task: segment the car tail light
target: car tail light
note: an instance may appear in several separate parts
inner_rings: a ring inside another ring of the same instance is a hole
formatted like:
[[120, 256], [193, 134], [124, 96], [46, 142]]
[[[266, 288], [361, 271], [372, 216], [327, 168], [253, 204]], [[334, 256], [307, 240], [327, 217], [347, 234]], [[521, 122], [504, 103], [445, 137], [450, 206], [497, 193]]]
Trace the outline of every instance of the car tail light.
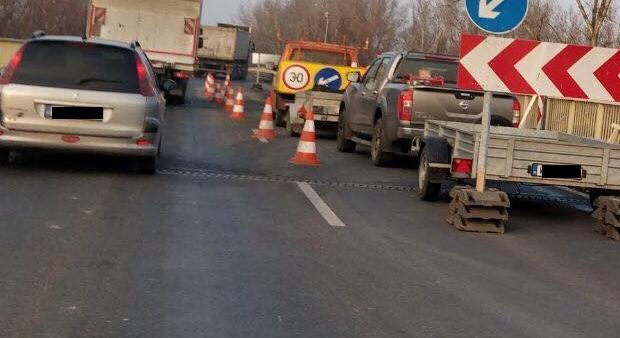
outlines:
[[72, 143], [70, 144], [76, 143], [80, 141], [80, 137], [79, 136], [71, 135], [65, 135], [61, 137], [62, 140], [67, 143]]
[[139, 139], [136, 141], [136, 145], [141, 146], [150, 146], [152, 143], [149, 141], [145, 139]]
[[513, 102], [513, 119], [512, 124], [514, 128], [518, 128], [520, 126], [521, 120], [521, 106], [520, 102], [516, 99], [514, 99]]
[[24, 44], [14, 55], [11, 59], [6, 68], [0, 77], [0, 84], [5, 85], [10, 84], [13, 78], [14, 74], [16, 70], [19, 66], [22, 60], [25, 47]]
[[139, 56], [137, 53], [135, 59], [136, 65], [136, 69], [138, 77], [139, 83], [140, 94], [147, 97], [151, 97], [155, 95], [155, 92], [149, 81], [148, 77], [148, 73], [146, 68]]
[[189, 76], [186, 72], [178, 71], [173, 74], [175, 78], [182, 79], [188, 79], [189, 77]]
[[398, 107], [398, 113], [400, 122], [405, 124], [409, 124], [412, 118], [413, 100], [413, 90], [405, 90], [400, 93]]
[[452, 162], [452, 173], [455, 174], [463, 174], [467, 176], [470, 176], [472, 172], [473, 160], [469, 159], [466, 159], [454, 158]]

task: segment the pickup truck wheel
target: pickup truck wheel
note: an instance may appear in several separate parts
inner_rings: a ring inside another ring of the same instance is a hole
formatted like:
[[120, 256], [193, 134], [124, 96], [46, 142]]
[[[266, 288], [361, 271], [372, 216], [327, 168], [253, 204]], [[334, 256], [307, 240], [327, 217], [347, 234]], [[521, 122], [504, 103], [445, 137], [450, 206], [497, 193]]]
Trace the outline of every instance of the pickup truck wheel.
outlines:
[[337, 151], [345, 153], [350, 153], [354, 152], [356, 147], [356, 143], [346, 138], [347, 136], [351, 134], [350, 130], [348, 126], [344, 120], [343, 113], [345, 112], [341, 112], [338, 123], [337, 140]]
[[382, 120], [380, 117], [376, 122], [373, 133], [371, 147], [371, 159], [374, 165], [383, 167], [384, 166], [388, 166], [392, 163], [393, 159], [393, 154], [385, 151], [385, 137], [384, 137]]
[[428, 149], [424, 148], [419, 158], [419, 164], [418, 177], [419, 181], [418, 194], [421, 199], [425, 201], [433, 202], [438, 200], [441, 190], [441, 183], [435, 183], [430, 180], [432, 168], [429, 167], [429, 156]]
[[292, 123], [291, 115], [289, 110], [287, 110], [286, 121], [286, 130], [288, 135], [292, 137], [299, 137], [301, 133], [301, 131], [299, 127], [298, 126], [294, 126]]

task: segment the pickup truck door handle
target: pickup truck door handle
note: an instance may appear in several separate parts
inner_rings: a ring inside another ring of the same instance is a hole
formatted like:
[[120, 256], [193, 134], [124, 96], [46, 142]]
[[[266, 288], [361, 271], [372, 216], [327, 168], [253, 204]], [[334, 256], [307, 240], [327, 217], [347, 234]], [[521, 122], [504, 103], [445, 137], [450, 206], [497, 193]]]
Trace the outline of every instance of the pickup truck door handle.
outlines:
[[377, 95], [378, 93], [378, 92], [376, 89], [374, 92], [373, 90], [373, 95]]
[[366, 92], [364, 91], [362, 91], [361, 94], [361, 96], [366, 96]]

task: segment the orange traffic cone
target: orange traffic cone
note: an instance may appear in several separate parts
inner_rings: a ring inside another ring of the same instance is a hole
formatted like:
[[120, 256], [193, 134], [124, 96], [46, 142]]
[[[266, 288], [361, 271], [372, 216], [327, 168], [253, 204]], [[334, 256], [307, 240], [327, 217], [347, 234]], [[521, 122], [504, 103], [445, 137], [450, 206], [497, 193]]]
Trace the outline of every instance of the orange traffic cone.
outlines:
[[230, 74], [227, 73], [224, 83], [224, 86], [227, 88], [232, 85], [231, 81]]
[[263, 113], [262, 113], [260, 122], [259, 129], [254, 131], [254, 136], [258, 138], [271, 139], [275, 139], [276, 135], [274, 130], [273, 113], [273, 109], [271, 95], [266, 100]]
[[205, 80], [205, 95], [207, 99], [211, 101], [214, 100], [215, 94], [215, 80], [212, 73], [208, 73], [208, 74]]
[[230, 113], [232, 113], [234, 105], [235, 105], [235, 95], [234, 88], [230, 87], [228, 87], [228, 88], [225, 100], [224, 111]]
[[227, 93], [227, 87], [225, 83], [224, 85], [220, 87], [220, 102], [217, 103], [224, 105]]
[[223, 102], [223, 98], [221, 92], [221, 85], [222, 84], [218, 83], [216, 85], [216, 90], [214, 96], [214, 101], [216, 104], [220, 104]]
[[245, 120], [244, 103], [243, 95], [241, 89], [239, 89], [236, 96], [235, 103], [233, 107], [232, 113], [229, 117], [230, 119], [237, 120]]
[[314, 114], [311, 110], [305, 113], [305, 122], [296, 154], [289, 162], [297, 165], [318, 166], [321, 164], [316, 153], [316, 140], [314, 120]]

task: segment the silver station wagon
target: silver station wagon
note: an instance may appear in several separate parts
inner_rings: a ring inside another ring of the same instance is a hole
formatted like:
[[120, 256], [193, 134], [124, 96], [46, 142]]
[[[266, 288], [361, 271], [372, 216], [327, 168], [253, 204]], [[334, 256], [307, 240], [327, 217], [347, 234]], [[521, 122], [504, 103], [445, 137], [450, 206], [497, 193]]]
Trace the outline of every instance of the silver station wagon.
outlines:
[[160, 88], [148, 58], [137, 43], [130, 44], [103, 40], [64, 36], [47, 36], [39, 34], [26, 42], [10, 61], [0, 76], [0, 162], [9, 162], [10, 151], [31, 148], [53, 149], [127, 156], [140, 171], [151, 173], [155, 172], [161, 141], [161, 130], [166, 104], [162, 91], [163, 87], [170, 89], [176, 84], [169, 80]]

